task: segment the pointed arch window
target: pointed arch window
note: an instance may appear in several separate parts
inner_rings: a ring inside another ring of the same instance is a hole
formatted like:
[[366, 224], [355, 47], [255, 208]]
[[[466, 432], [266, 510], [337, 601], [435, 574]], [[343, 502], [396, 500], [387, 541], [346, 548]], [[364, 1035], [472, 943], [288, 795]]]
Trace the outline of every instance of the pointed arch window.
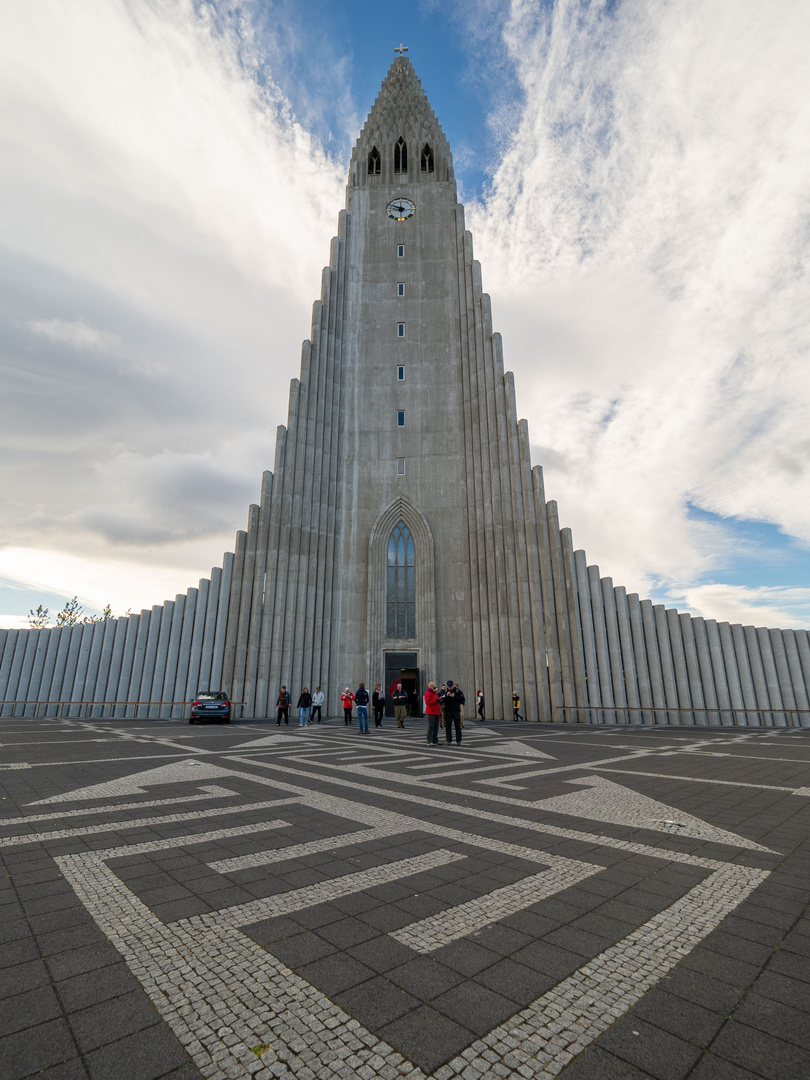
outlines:
[[368, 157], [368, 175], [380, 175], [381, 171], [381, 156], [376, 146], [373, 146]]
[[394, 528], [389, 538], [387, 558], [386, 623], [386, 635], [388, 639], [404, 640], [415, 639], [415, 549], [412, 533], [401, 519]]
[[421, 171], [425, 173], [434, 173], [434, 156], [431, 147], [426, 142], [421, 154]]
[[402, 137], [400, 137], [394, 148], [394, 173], [407, 173], [408, 169], [407, 150], [407, 145]]

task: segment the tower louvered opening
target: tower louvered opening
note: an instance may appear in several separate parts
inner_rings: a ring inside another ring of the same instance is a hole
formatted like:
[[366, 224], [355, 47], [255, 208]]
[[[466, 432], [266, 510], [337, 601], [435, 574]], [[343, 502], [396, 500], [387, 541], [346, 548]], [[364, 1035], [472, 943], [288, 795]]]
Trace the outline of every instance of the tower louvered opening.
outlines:
[[421, 172], [426, 173], [434, 173], [434, 157], [433, 152], [429, 144], [427, 142], [422, 149], [421, 158]]
[[376, 146], [373, 146], [368, 156], [368, 175], [381, 175], [381, 156]]
[[402, 137], [400, 137], [394, 148], [394, 173], [407, 173], [408, 167], [408, 160], [407, 145]]

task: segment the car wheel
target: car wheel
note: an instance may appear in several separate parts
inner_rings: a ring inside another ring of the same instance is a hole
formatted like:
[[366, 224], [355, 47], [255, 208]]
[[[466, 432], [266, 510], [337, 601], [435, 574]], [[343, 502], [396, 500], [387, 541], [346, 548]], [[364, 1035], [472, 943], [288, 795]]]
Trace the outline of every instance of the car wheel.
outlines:
[[230, 724], [230, 717], [226, 717], [228, 718], [224, 718], [222, 722], [225, 724]]
[[195, 723], [195, 718], [189, 718], [188, 722], [189, 724], [190, 725]]

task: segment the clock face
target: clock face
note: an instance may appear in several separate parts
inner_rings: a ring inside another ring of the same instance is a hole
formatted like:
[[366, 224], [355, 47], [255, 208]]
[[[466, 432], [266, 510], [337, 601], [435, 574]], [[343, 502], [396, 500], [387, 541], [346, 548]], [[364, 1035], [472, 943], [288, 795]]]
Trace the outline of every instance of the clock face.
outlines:
[[388, 203], [386, 210], [389, 217], [398, 221], [403, 221], [408, 219], [413, 216], [416, 208], [414, 202], [406, 198], [397, 198]]

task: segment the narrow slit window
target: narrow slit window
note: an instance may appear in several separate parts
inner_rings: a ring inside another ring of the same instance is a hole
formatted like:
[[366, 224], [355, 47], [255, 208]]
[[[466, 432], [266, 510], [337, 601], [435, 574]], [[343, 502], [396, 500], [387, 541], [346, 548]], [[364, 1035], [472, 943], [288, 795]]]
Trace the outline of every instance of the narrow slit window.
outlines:
[[394, 173], [407, 173], [408, 168], [407, 151], [407, 145], [401, 136], [394, 148]]
[[397, 323], [397, 336], [400, 338], [404, 338], [405, 334], [405, 323]]
[[397, 460], [397, 466], [396, 471], [399, 476], [405, 475], [405, 458], [400, 456]]
[[368, 162], [368, 175], [381, 175], [381, 156], [376, 146], [375, 145], [369, 153]]
[[397, 282], [397, 297], [404, 297], [405, 293], [405, 284], [402, 282]]
[[397, 381], [404, 381], [405, 377], [405, 370], [404, 366], [397, 366]]
[[401, 410], [397, 412], [397, 427], [405, 427], [405, 410]]
[[397, 256], [401, 258], [405, 256], [405, 245], [401, 244], [397, 246]]
[[421, 154], [421, 171], [425, 173], [434, 173], [434, 156], [431, 147], [426, 142]]

